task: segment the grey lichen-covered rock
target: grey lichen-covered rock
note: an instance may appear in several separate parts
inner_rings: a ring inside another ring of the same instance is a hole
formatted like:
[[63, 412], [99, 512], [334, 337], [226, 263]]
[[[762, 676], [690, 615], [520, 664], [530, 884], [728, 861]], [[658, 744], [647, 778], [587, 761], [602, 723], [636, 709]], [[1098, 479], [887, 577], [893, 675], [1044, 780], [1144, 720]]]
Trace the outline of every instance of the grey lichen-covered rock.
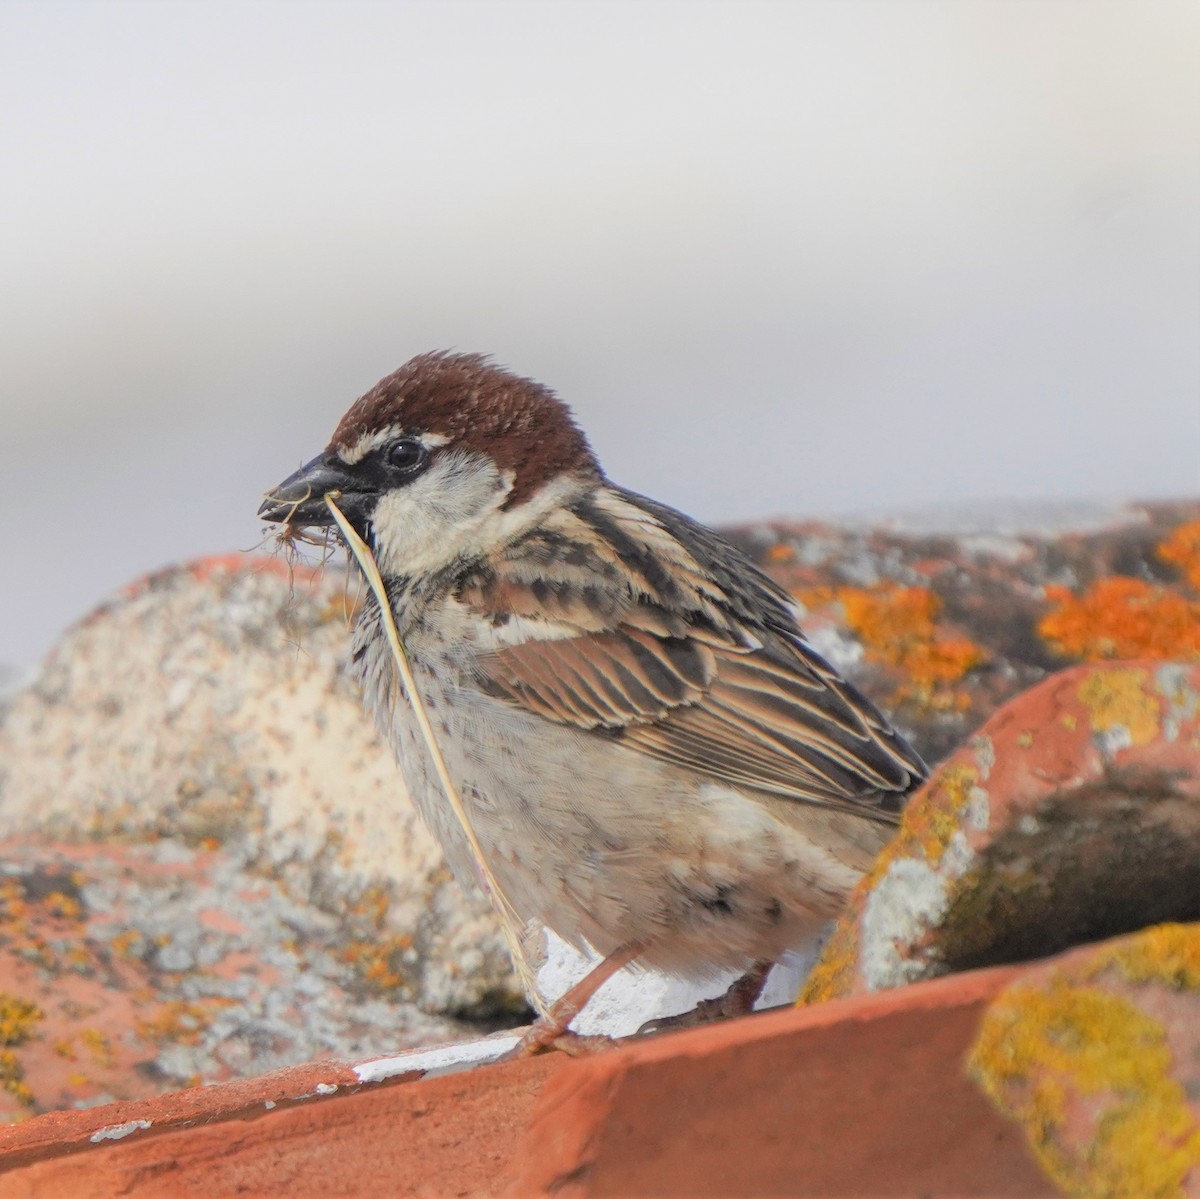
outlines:
[[363, 984], [381, 994], [389, 990], [431, 1012], [480, 1015], [522, 1009], [521, 995], [489, 907], [480, 896], [467, 897], [449, 876], [438, 847], [413, 811], [394, 760], [364, 712], [345, 668], [353, 594], [342, 571], [290, 568], [280, 559], [231, 555], [166, 570], [135, 583], [70, 631], [29, 684], [10, 697], [0, 724], [0, 838], [66, 842], [176, 839], [191, 847], [217, 848], [234, 863], [282, 885], [290, 897], [343, 923], [349, 970], [358, 969]]

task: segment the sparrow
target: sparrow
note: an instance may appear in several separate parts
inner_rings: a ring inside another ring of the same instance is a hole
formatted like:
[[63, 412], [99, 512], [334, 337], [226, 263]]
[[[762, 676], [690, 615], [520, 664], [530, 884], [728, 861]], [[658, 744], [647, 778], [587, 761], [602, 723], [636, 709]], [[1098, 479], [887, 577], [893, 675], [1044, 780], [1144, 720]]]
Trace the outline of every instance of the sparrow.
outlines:
[[[324, 451], [267, 493], [259, 517], [304, 535], [332, 526], [331, 497], [375, 559], [416, 687], [491, 874], [521, 919], [548, 927], [569, 943], [603, 956], [599, 967], [544, 1012], [522, 1044], [528, 1052], [563, 1041], [571, 1019], [606, 978], [629, 962], [698, 980], [732, 968], [745, 973], [720, 1010], [749, 1010], [772, 963], [812, 938], [834, 916], [893, 830], [906, 797], [927, 775], [926, 765], [882, 713], [815, 651], [800, 627], [798, 604], [736, 547], [681, 512], [610, 482], [567, 406], [551, 390], [480, 355], [436, 352], [417, 356], [352, 403]], [[364, 697], [396, 755], [414, 801], [463, 882], [478, 877], [469, 842], [448, 800], [409, 699], [398, 679], [377, 597], [368, 593], [356, 619], [351, 654]]]

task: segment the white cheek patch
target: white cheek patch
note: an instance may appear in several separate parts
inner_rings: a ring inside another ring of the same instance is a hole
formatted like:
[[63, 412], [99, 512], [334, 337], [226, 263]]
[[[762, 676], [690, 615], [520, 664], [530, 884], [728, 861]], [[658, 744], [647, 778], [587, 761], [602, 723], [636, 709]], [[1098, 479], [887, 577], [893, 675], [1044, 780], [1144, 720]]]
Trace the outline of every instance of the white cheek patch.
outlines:
[[480, 528], [503, 503], [511, 487], [491, 462], [479, 456], [452, 452], [438, 457], [426, 472], [407, 485], [388, 491], [378, 501], [373, 516], [375, 551], [385, 576], [408, 576], [434, 573], [460, 558], [478, 551]]
[[409, 484], [386, 492], [377, 503], [373, 517], [375, 551], [384, 576], [409, 576], [436, 573], [456, 561], [487, 556], [505, 546], [573, 500], [591, 484], [573, 477], [562, 477], [550, 482], [522, 503], [505, 510], [504, 505], [514, 486], [514, 473], [500, 470], [488, 457], [449, 450], [435, 458], [428, 470]]

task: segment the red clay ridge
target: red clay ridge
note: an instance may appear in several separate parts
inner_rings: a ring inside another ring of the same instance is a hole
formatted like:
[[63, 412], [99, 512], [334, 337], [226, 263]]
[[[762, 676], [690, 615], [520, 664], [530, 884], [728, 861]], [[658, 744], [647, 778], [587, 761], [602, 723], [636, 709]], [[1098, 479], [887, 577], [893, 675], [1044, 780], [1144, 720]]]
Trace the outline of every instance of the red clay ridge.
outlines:
[[293, 1199], [339, 1196], [471, 1196], [778, 1195], [1053, 1195], [1017, 1125], [1007, 1121], [962, 1070], [988, 1003], [1025, 970], [1015, 967], [984, 971], [804, 1010], [789, 1009], [622, 1046], [610, 1053], [579, 1061], [560, 1054], [404, 1082], [400, 1085], [362, 1085], [351, 1067], [330, 1063], [83, 1112], [51, 1113], [3, 1131], [0, 1148], [0, 1196], [187, 1196], [288, 1194]]

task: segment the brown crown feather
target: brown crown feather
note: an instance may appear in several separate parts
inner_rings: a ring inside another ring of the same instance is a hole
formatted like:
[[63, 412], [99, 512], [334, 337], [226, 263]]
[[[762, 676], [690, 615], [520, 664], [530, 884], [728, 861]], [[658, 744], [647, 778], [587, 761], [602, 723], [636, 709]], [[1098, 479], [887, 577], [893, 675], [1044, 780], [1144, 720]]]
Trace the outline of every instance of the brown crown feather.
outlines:
[[490, 455], [499, 468], [514, 472], [514, 485], [505, 506], [521, 502], [553, 477], [563, 473], [601, 476], [600, 468], [582, 430], [576, 424], [567, 406], [547, 387], [502, 368], [483, 355], [433, 352], [416, 356], [355, 401], [336, 428], [329, 449], [350, 449], [365, 435], [395, 425], [412, 432], [434, 432], [447, 436], [449, 445]]

